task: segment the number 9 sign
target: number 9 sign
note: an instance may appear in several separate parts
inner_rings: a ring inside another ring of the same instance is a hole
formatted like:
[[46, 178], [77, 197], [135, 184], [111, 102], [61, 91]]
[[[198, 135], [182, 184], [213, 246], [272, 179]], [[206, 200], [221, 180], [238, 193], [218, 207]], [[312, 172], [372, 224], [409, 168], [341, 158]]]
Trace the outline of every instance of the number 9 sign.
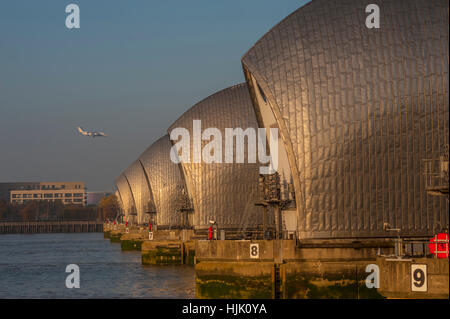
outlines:
[[427, 290], [427, 265], [421, 264], [423, 265], [417, 264], [412, 264], [411, 267], [411, 290], [413, 291], [426, 292]]

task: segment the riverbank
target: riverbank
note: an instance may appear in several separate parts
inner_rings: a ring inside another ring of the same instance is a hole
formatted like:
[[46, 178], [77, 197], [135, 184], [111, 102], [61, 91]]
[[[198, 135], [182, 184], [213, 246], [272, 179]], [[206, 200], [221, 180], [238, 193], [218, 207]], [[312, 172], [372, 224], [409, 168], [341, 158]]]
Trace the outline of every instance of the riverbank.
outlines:
[[96, 232], [103, 232], [103, 223], [96, 221], [37, 221], [33, 222], [0, 222], [0, 234], [23, 234], [46, 233], [73, 233]]

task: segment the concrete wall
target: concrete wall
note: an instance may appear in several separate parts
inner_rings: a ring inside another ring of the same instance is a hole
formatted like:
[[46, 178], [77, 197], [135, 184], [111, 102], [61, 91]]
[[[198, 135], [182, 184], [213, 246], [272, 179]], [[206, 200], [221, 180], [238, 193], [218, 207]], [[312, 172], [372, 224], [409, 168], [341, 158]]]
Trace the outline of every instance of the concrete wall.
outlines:
[[[279, 290], [279, 298], [385, 298], [377, 289], [370, 289], [366, 287], [365, 280], [369, 274], [365, 272], [366, 266], [377, 262], [377, 255], [379, 248], [383, 248], [386, 253], [392, 250], [392, 243], [384, 241], [374, 242], [351, 242], [346, 241], [310, 242], [297, 246], [295, 240], [278, 240], [214, 241], [200, 240], [195, 243], [196, 256], [197, 292], [197, 298], [257, 298], [274, 297]], [[259, 258], [250, 258], [250, 244], [259, 244]], [[275, 277], [275, 269], [278, 269], [279, 275]]]
[[195, 242], [196, 260], [199, 261], [206, 261], [211, 260], [218, 261], [222, 260], [227, 261], [253, 261], [250, 257], [250, 243], [259, 243], [259, 254], [260, 258], [257, 260], [264, 261], [273, 261], [274, 256], [273, 241], [255, 240], [243, 240], [231, 241], [227, 240], [223, 241], [215, 240], [211, 241], [207, 240], [198, 240]]
[[190, 239], [193, 235], [193, 230], [181, 230], [175, 229], [173, 230], [158, 230], [153, 232], [154, 240], [178, 240], [185, 241], [190, 240]]
[[193, 265], [195, 261], [195, 251], [193, 242], [186, 241], [166, 240], [168, 241], [158, 240], [147, 240], [142, 242], [141, 248], [142, 260], [142, 264], [164, 265], [169, 264], [178, 264], [176, 265], [186, 264]]
[[384, 298], [374, 289], [368, 289], [365, 284], [365, 280], [368, 274], [364, 272], [367, 264], [372, 263], [367, 261], [333, 261], [331, 259], [325, 260], [294, 262], [287, 262], [281, 266], [283, 277], [283, 298], [291, 299], [304, 298], [326, 298], [351, 299]]
[[272, 298], [273, 274], [273, 263], [269, 262], [244, 262], [234, 263], [212, 262], [201, 262], [196, 265], [196, 298], [209, 298], [222, 299], [226, 298], [247, 299], [265, 299]]
[[[226, 260], [227, 261], [252, 261], [256, 260], [263, 261], [271, 261], [280, 263], [291, 261], [307, 261], [316, 260], [329, 261], [344, 260], [348, 261], [355, 260], [375, 260], [378, 252], [378, 248], [376, 243], [359, 247], [355, 244], [353, 245], [337, 244], [328, 246], [323, 244], [319, 244], [302, 247], [298, 247], [295, 240], [248, 240], [226, 241], [215, 240], [211, 241], [205, 240], [198, 240], [196, 243], [196, 257], [198, 261]], [[250, 244], [259, 244], [259, 258], [250, 258]]]
[[[422, 258], [418, 258], [401, 261], [385, 258], [379, 258], [375, 261], [380, 270], [380, 292], [387, 297], [392, 298], [449, 298], [449, 259]], [[413, 292], [411, 288], [412, 284], [411, 267], [414, 264], [418, 264], [427, 265], [427, 292]]]

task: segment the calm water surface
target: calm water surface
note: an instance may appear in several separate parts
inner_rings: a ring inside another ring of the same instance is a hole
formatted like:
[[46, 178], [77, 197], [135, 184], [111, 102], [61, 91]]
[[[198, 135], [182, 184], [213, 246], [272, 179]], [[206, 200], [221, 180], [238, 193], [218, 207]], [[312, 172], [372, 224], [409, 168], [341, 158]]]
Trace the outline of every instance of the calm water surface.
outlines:
[[[104, 239], [102, 233], [81, 233], [77, 234], [34, 234], [0, 235], [0, 298], [195, 298], [195, 272], [193, 266], [142, 266], [140, 252], [122, 252], [119, 244], [112, 244], [108, 239]], [[67, 289], [65, 285], [66, 277], [70, 274], [65, 271], [67, 264], [77, 264], [80, 269], [80, 288]]]

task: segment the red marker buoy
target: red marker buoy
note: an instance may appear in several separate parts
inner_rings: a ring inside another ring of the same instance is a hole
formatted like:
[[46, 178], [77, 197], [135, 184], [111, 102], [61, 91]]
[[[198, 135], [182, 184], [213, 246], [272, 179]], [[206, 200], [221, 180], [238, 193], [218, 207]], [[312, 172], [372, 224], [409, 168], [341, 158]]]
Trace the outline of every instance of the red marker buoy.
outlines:
[[151, 232], [151, 223], [149, 223], [149, 232]]
[[208, 229], [208, 239], [211, 240], [212, 240], [212, 229], [211, 225]]

